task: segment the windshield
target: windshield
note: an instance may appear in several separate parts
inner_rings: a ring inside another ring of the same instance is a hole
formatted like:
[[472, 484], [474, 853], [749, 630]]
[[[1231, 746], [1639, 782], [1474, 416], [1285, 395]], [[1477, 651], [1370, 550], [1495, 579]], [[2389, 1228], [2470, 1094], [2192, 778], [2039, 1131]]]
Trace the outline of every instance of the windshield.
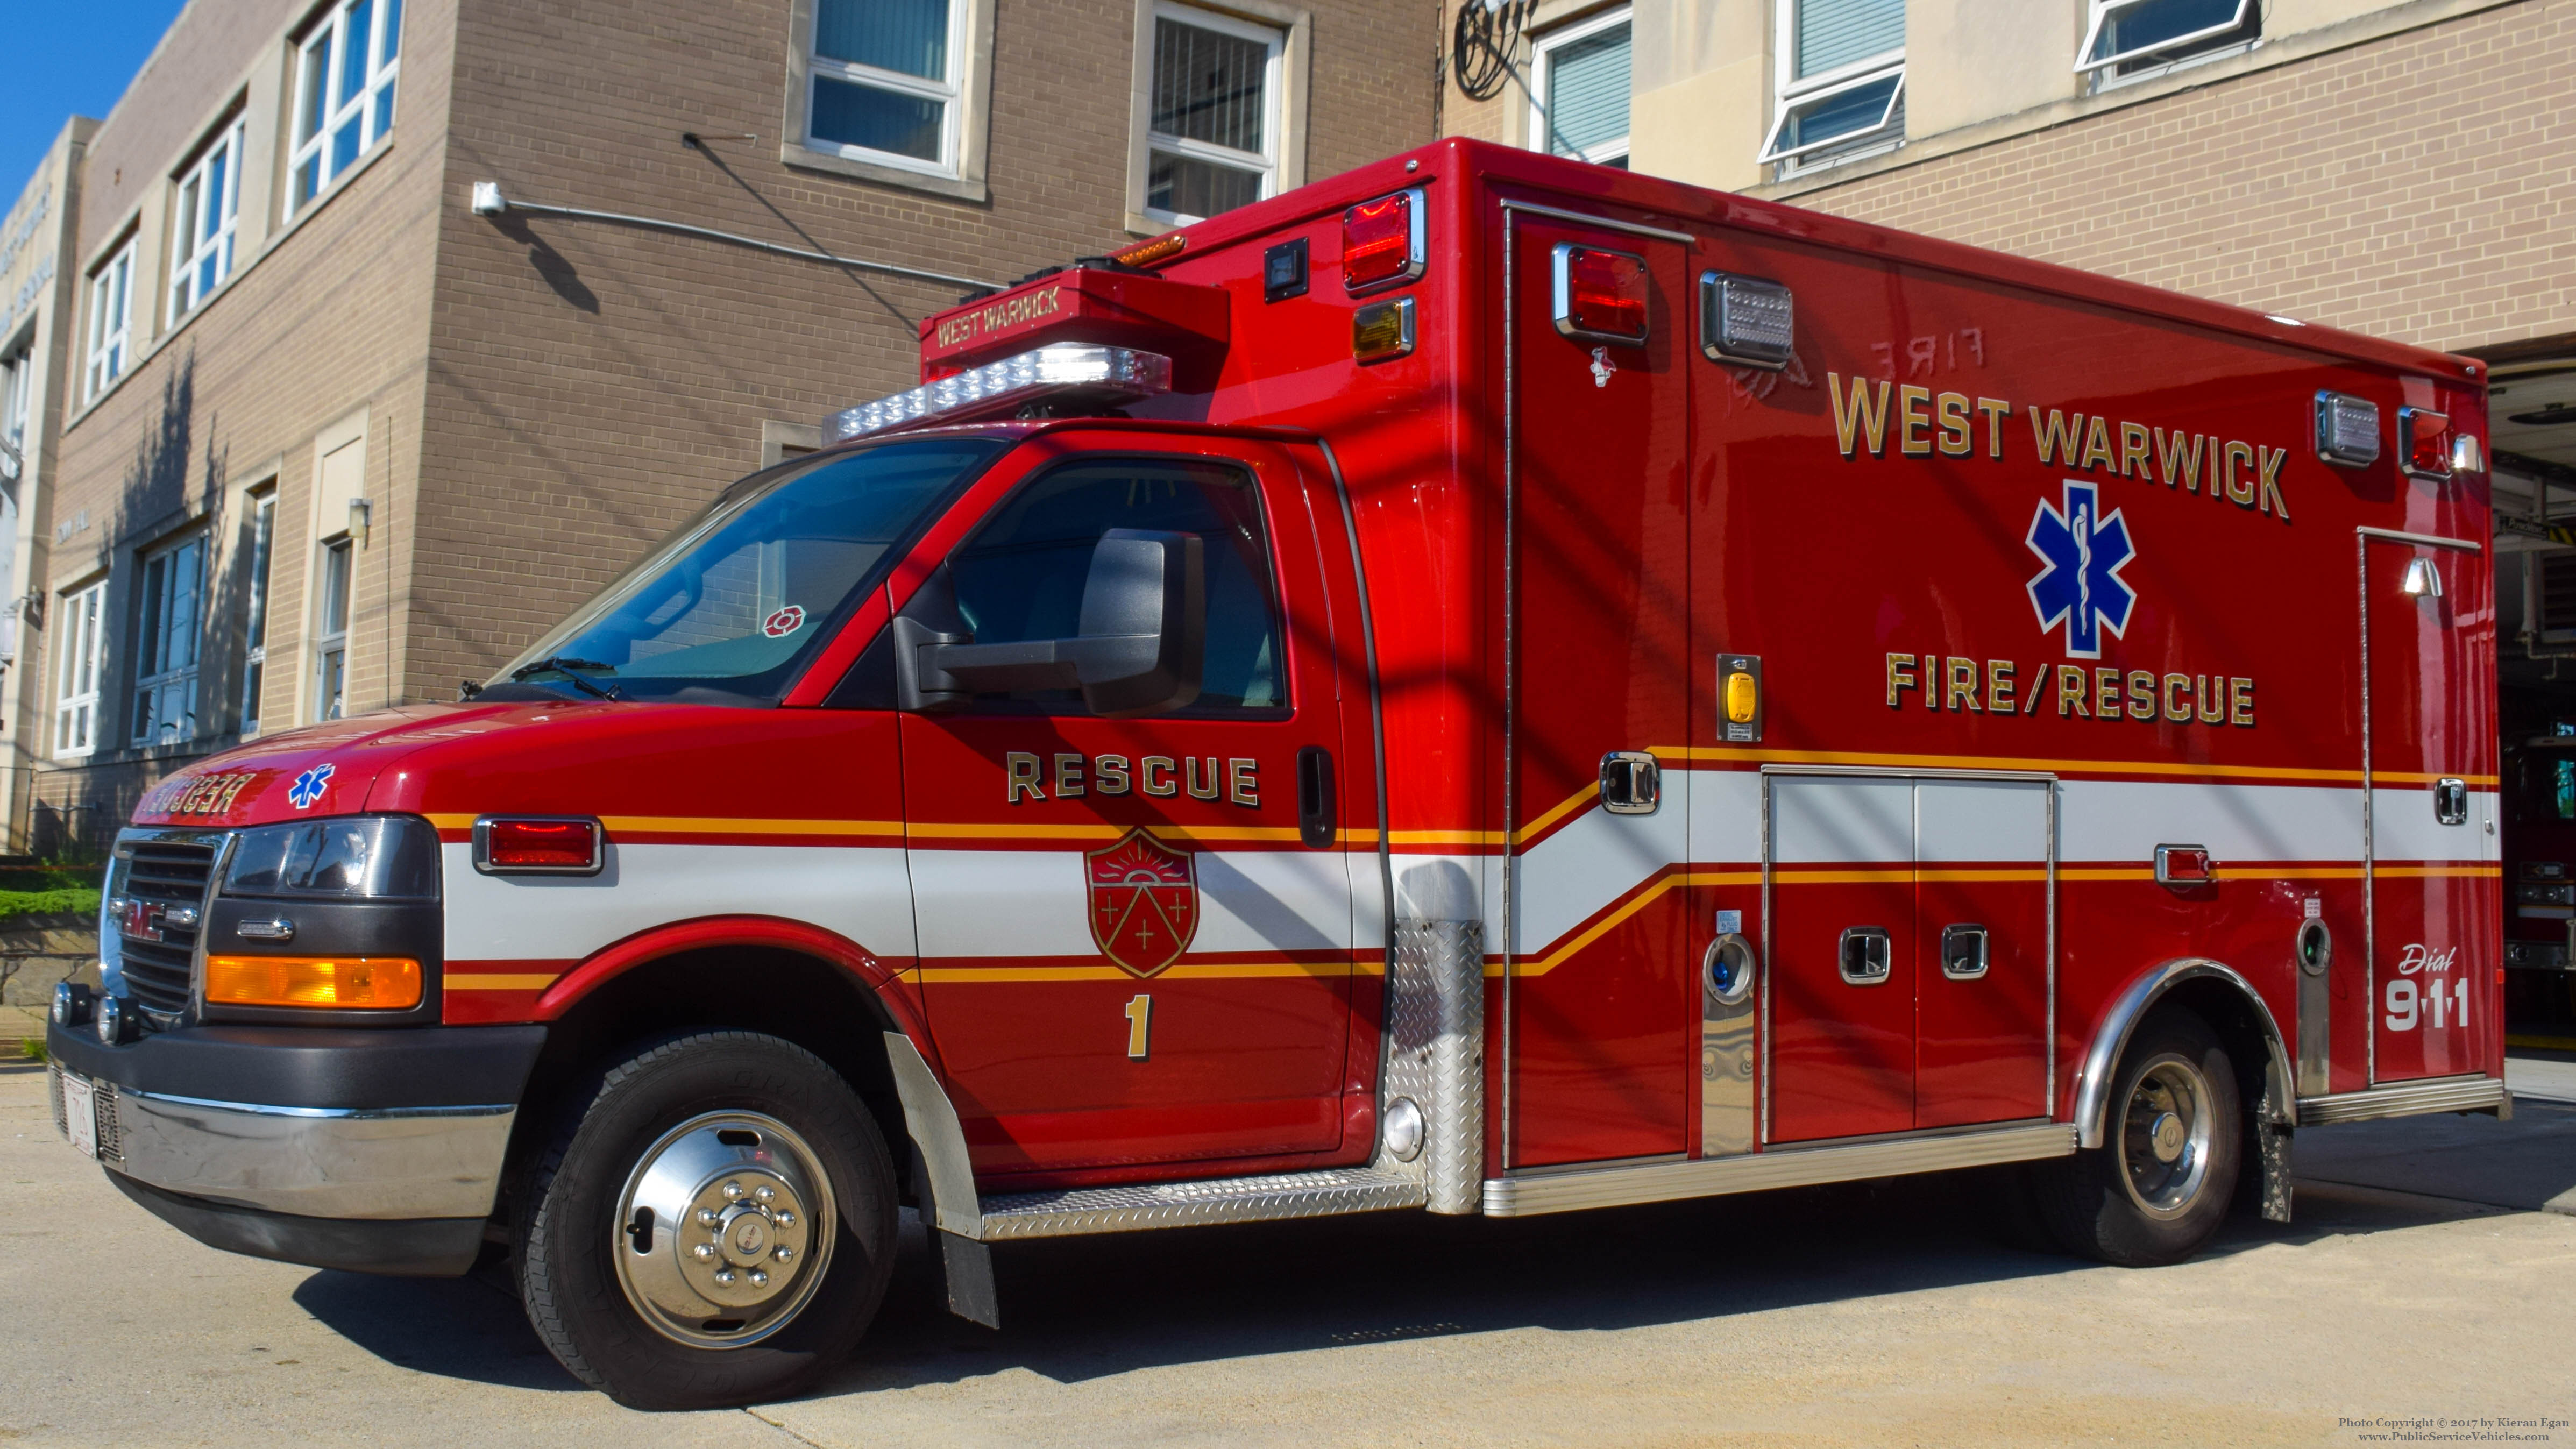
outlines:
[[561, 697], [565, 695], [733, 704], [775, 703], [809, 654], [833, 633], [901, 545], [955, 488], [1008, 445], [985, 437], [890, 443], [757, 475], [736, 485], [493, 678], [482, 697]]

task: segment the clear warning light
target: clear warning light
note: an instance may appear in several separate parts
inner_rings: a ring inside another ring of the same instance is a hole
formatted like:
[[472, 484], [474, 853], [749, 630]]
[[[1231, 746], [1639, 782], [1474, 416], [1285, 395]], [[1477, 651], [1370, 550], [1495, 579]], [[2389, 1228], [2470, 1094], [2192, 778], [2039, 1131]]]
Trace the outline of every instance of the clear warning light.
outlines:
[[1700, 276], [1702, 350], [1712, 360], [1773, 370], [1784, 368], [1791, 356], [1794, 339], [1794, 302], [1790, 289], [1774, 281], [1709, 271]]
[[1171, 365], [1169, 357], [1139, 350], [1078, 343], [1055, 343], [841, 412], [826, 419], [823, 430], [828, 440], [846, 440], [920, 422], [962, 422], [981, 417], [1009, 416], [1022, 407], [1043, 400], [1108, 405], [1170, 391]]

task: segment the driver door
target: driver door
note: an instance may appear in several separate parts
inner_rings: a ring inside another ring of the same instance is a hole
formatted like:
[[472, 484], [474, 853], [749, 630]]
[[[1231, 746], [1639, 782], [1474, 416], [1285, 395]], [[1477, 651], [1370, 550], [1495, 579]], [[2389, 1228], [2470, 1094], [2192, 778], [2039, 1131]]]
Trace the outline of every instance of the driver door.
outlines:
[[1346, 751], [1324, 582], [1299, 469], [1283, 450], [1239, 441], [1081, 431], [1024, 445], [1041, 456], [949, 549], [904, 616], [980, 646], [1075, 637], [1095, 552], [1113, 529], [1196, 536], [1202, 549], [1206, 625], [1200, 689], [1188, 705], [1144, 718], [1100, 718], [1077, 689], [1017, 690], [904, 713], [900, 730], [924, 1000], [978, 1173], [1020, 1173], [1332, 1152], [1341, 1145], [1353, 951], [1352, 892], [1333, 781]]

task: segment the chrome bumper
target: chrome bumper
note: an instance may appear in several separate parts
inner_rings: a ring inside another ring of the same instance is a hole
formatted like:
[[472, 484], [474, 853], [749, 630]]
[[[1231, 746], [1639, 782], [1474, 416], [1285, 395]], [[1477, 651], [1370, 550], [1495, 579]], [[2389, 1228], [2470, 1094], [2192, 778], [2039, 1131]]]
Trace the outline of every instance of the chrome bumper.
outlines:
[[[220, 1204], [300, 1217], [367, 1220], [484, 1218], [493, 1208], [516, 1110], [515, 1104], [369, 1109], [284, 1107], [163, 1095], [95, 1081], [100, 1161], [115, 1172], [156, 1188]], [[58, 1080], [52, 1093], [59, 1114], [63, 1098]]]

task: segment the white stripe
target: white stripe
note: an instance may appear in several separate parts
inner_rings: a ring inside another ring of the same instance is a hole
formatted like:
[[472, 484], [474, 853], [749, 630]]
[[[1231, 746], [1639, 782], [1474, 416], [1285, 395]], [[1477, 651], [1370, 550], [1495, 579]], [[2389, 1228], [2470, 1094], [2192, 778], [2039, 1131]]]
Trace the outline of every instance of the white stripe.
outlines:
[[[922, 850], [912, 853], [924, 958], [1086, 956], [1099, 953], [1087, 920], [1086, 857], [1079, 851]], [[1249, 952], [1346, 949], [1352, 937], [1354, 863], [1360, 854], [1301, 850], [1196, 853], [1201, 917], [1190, 948], [1193, 952]], [[1376, 895], [1374, 860], [1369, 858], [1369, 894]]]
[[891, 848], [618, 844], [610, 842], [606, 869], [597, 877], [485, 876], [474, 871], [470, 844], [443, 845], [448, 955], [450, 960], [579, 959], [645, 928], [707, 916], [747, 914], [781, 916], [832, 930], [873, 953], [908, 957], [913, 949], [913, 918], [902, 850]]

